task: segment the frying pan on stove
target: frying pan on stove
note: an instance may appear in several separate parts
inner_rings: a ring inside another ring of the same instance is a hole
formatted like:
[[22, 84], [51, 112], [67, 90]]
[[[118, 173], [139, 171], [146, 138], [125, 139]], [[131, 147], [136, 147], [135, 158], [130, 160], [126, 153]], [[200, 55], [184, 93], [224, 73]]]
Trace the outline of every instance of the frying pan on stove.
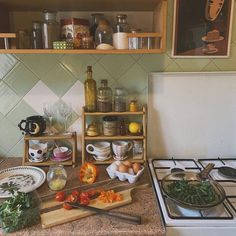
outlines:
[[176, 172], [169, 174], [162, 179], [161, 184], [163, 190], [167, 197], [172, 200], [177, 204], [183, 207], [193, 209], [201, 210], [210, 208], [215, 206], [223, 202], [225, 198], [225, 192], [222, 186], [218, 182], [208, 178], [209, 173], [213, 168], [215, 164], [209, 163], [204, 170], [199, 173], [195, 172], [187, 171], [182, 171]]

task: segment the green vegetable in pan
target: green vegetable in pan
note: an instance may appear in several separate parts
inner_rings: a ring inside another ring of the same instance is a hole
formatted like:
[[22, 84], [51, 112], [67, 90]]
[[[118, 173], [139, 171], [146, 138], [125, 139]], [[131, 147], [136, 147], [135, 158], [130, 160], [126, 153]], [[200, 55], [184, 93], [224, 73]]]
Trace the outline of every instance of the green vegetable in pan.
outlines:
[[13, 196], [10, 198], [4, 201], [0, 206], [0, 226], [6, 233], [15, 231], [19, 229], [39, 223], [40, 219], [40, 206], [39, 201], [36, 195], [32, 193], [25, 193], [17, 191], [14, 191]]
[[212, 203], [218, 200], [218, 196], [215, 191], [214, 189], [209, 182], [198, 182], [194, 181], [178, 180], [180, 181], [175, 181], [172, 183], [168, 185], [168, 192], [170, 196], [184, 203], [195, 205], [207, 205]]

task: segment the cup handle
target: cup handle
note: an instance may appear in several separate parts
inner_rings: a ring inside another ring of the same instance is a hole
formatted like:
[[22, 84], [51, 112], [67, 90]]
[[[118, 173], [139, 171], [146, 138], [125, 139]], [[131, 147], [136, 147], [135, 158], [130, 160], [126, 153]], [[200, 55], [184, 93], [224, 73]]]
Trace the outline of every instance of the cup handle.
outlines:
[[128, 143], [129, 146], [127, 152], [129, 152], [133, 147], [133, 143], [131, 142]]
[[[94, 154], [94, 146], [92, 144], [88, 144], [86, 147], [86, 151], [91, 154]], [[90, 150], [91, 149], [93, 150]]]

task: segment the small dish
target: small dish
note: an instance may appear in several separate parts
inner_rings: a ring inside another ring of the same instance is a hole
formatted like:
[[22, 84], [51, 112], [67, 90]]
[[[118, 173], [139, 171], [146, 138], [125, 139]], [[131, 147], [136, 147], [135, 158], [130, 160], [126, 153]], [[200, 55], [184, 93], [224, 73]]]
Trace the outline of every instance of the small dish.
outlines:
[[63, 162], [71, 159], [72, 155], [69, 155], [64, 158], [60, 158], [53, 156], [49, 159], [52, 161], [57, 162]]

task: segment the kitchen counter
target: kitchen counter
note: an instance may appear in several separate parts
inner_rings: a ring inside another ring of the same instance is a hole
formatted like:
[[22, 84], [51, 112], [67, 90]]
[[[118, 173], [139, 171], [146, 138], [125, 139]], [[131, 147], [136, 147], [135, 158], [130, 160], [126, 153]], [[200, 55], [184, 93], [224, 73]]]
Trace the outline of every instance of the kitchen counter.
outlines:
[[[69, 236], [78, 235], [91, 235], [95, 236], [103, 235], [101, 236], [110, 235], [144, 235], [146, 236], [151, 235], [160, 236], [165, 235], [165, 228], [160, 215], [160, 211], [156, 203], [155, 196], [152, 187], [141, 188], [134, 191], [132, 195], [133, 203], [114, 209], [113, 211], [121, 212], [129, 214], [140, 215], [142, 219], [142, 225], [133, 225], [121, 222], [115, 218], [113, 218], [101, 215], [94, 215], [68, 223], [46, 229], [42, 229], [41, 225], [36, 225], [29, 228], [26, 228], [9, 235], [25, 236], [44, 235], [55, 235], [60, 236], [71, 235]], [[81, 186], [78, 180], [77, 175], [79, 168], [66, 167], [66, 169], [68, 176], [67, 188], [78, 186]], [[0, 169], [21, 165], [21, 158], [8, 158], [6, 161], [0, 164]], [[48, 189], [46, 181], [38, 190], [39, 196], [43, 196], [54, 193]], [[106, 173], [104, 166], [99, 166], [101, 173], [97, 181], [103, 181], [109, 178]], [[146, 173], [140, 178], [145, 178], [149, 181], [148, 173]], [[46, 171], [49, 168], [42, 168]]]

